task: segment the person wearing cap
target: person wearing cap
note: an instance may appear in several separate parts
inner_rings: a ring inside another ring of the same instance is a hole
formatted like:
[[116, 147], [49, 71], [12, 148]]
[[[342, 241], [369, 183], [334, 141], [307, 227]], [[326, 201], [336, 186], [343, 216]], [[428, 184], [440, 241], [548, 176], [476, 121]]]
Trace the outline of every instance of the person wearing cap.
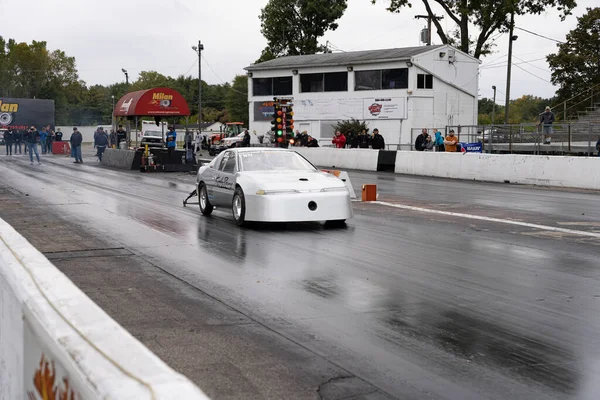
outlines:
[[449, 130], [449, 135], [445, 138], [444, 143], [445, 151], [448, 152], [457, 152], [457, 149], [458, 139], [455, 135], [455, 133], [453, 129]]
[[376, 127], [373, 131], [373, 137], [371, 142], [372, 144], [372, 148], [375, 149], [385, 149], [385, 141], [383, 137], [379, 134], [379, 131]]
[[41, 164], [40, 158], [37, 145], [40, 134], [35, 127], [36, 126], [31, 126], [25, 137], [25, 140], [27, 144], [27, 148], [30, 156], [30, 162], [33, 166], [33, 153], [35, 153], [38, 163]]
[[551, 144], [552, 127], [552, 123], [555, 121], [555, 117], [551, 110], [549, 106], [546, 106], [545, 110], [546, 111], [540, 114], [540, 122], [538, 125], [542, 124], [542, 128], [544, 137], [544, 144]]
[[83, 139], [82, 134], [78, 131], [77, 127], [73, 127], [73, 132], [70, 138], [70, 142], [72, 149], [72, 154], [75, 159], [74, 163], [83, 163], [81, 150], [81, 146]]

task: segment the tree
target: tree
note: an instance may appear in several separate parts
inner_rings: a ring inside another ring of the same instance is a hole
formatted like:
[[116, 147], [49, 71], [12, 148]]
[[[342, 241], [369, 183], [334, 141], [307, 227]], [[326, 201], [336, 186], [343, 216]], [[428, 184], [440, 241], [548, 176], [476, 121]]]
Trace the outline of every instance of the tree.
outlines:
[[227, 110], [230, 118], [234, 121], [238, 121], [243, 122], [245, 127], [249, 127], [249, 117], [248, 94], [248, 78], [244, 75], [237, 75], [234, 79], [233, 84], [226, 97], [225, 104]]
[[347, 7], [347, 0], [270, 0], [262, 10], [259, 17], [261, 21], [261, 32], [266, 39], [268, 43], [261, 56], [257, 62], [288, 55], [295, 55], [314, 54], [320, 51], [324, 51], [324, 46], [318, 44], [318, 40], [329, 30], [336, 30], [338, 26], [336, 22], [344, 13]]
[[546, 57], [552, 72], [551, 79], [553, 84], [560, 86], [557, 92], [558, 100], [566, 100], [579, 94], [584, 98], [590, 95], [590, 90], [599, 93], [600, 77], [600, 8], [587, 8], [587, 13], [578, 18], [578, 23], [576, 28], [568, 33], [565, 42], [557, 45], [559, 51]]
[[[437, 33], [442, 43], [453, 45], [462, 51], [479, 59], [482, 56], [491, 53], [494, 44], [490, 39], [495, 32], [507, 32], [511, 26], [510, 15], [540, 14], [550, 8], [556, 7], [561, 13], [561, 21], [567, 16], [576, 5], [576, 0], [507, 0], [503, 1], [493, 0], [421, 0], [429, 17], [431, 17]], [[437, 3], [439, 10], [448, 14], [455, 27], [450, 31], [445, 32], [440, 21], [434, 17], [436, 13], [432, 6]], [[387, 10], [398, 14], [405, 7], [412, 7], [411, 0], [391, 0]], [[472, 27], [476, 28], [477, 34], [472, 36], [470, 31]], [[371, 0], [374, 5], [378, 0]]]
[[360, 121], [356, 119], [352, 118], [351, 120], [343, 120], [338, 122], [333, 128], [332, 137], [336, 131], [339, 131], [346, 136], [347, 142], [345, 142], [349, 145], [352, 139], [364, 130], [368, 133], [369, 129], [365, 121]]

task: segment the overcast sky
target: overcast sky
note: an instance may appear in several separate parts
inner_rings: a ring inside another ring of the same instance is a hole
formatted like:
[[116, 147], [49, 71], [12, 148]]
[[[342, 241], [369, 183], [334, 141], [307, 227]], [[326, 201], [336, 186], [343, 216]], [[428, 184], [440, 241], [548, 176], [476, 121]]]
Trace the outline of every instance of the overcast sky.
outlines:
[[[266, 43], [260, 32], [259, 13], [268, 0], [4, 0], [0, 0], [0, 35], [20, 41], [46, 40], [50, 49], [63, 49], [68, 55], [76, 57], [80, 77], [88, 84], [107, 84], [125, 80], [121, 68], [128, 69], [132, 81], [142, 70], [155, 70], [166, 75], [190, 74], [198, 77], [198, 66], [193, 64], [197, 57], [191, 46], [202, 40], [204, 47], [202, 67], [202, 77], [206, 82], [214, 84], [232, 80], [235, 75], [244, 73], [243, 68], [258, 58]], [[419, 44], [419, 32], [425, 24], [425, 20], [415, 20], [414, 15], [425, 13], [421, 1], [415, 0], [412, 9], [406, 9], [400, 14], [392, 14], [385, 10], [388, 0], [381, 0], [374, 6], [370, 0], [349, 0], [347, 12], [340, 20], [338, 29], [325, 35], [321, 42], [330, 41], [335, 48], [345, 51], [415, 46]], [[522, 63], [513, 68], [511, 99], [527, 94], [550, 98], [557, 89], [550, 84], [550, 74], [545, 59], [546, 55], [555, 51], [557, 43], [517, 30], [518, 39], [514, 44], [514, 63]], [[564, 40], [567, 33], [576, 26], [576, 17], [583, 15], [586, 7], [593, 7], [598, 0], [578, 0], [579, 7], [562, 23], [556, 10], [551, 10], [542, 15], [517, 18], [515, 25], [558, 40]], [[505, 94], [507, 49], [508, 35], [499, 35], [496, 40], [495, 53], [483, 59], [479, 83], [481, 97], [492, 97], [492, 85], [497, 85], [497, 103], [503, 103]], [[442, 20], [443, 27], [453, 27], [448, 17]], [[432, 34], [434, 44], [440, 44], [439, 38]]]

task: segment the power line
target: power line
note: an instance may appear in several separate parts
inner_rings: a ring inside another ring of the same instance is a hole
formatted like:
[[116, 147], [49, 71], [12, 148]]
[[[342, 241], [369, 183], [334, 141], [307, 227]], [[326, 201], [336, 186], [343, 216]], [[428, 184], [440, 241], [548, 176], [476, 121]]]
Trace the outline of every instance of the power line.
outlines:
[[188, 74], [191, 70], [196, 64], [198, 61], [198, 59], [195, 59], [194, 63], [192, 65], [184, 75], [184, 77], [188, 75]]
[[563, 42], [549, 37], [533, 32], [523, 28], [517, 27], [515, 25], [515, 29], [518, 29], [526, 32], [539, 37], [562, 44]]
[[[227, 83], [218, 75], [207, 61], [203, 55], [202, 54], [202, 58], [208, 67], [213, 73], [221, 82], [223, 84]], [[230, 86], [230, 89], [245, 96], [247, 96], [247, 93], [245, 93], [233, 88], [233, 86]]]
[[521, 63], [531, 64], [529, 65], [544, 72], [548, 72], [548, 70], [537, 66], [531, 63], [534, 61], [545, 60], [547, 59], [545, 58], [535, 60], [527, 61], [523, 60], [518, 57], [514, 57], [517, 59], [521, 61], [523, 62]]
[[536, 75], [516, 64], [513, 64], [513, 65], [527, 73], [545, 82], [550, 83], [552, 83], [551, 82], [537, 75]]
[[[504, 61], [499, 63], [493, 64], [486, 66], [481, 67], [480, 69], [489, 69], [502, 68], [507, 66], [507, 62]], [[532, 63], [532, 62], [544, 60], [547, 58], [542, 58], [526, 61], [521, 59], [517, 57], [514, 57], [522, 61], [519, 63], [513, 63], [513, 65], [524, 64]], [[546, 72], [548, 71], [542, 69], [538, 67], [536, 67]]]

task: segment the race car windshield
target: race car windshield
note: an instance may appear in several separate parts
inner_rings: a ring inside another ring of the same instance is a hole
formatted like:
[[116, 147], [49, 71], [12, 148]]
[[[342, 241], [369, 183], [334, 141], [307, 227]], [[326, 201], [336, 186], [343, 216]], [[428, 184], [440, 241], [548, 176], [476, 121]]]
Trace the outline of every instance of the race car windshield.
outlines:
[[315, 169], [310, 163], [296, 153], [292, 152], [266, 151], [258, 151], [256, 152], [241, 152], [239, 155], [241, 171], [262, 171], [285, 170], [295, 170], [310, 171]]
[[154, 137], [158, 136], [162, 136], [162, 132], [160, 131], [146, 131], [144, 134], [144, 136], [150, 136]]

